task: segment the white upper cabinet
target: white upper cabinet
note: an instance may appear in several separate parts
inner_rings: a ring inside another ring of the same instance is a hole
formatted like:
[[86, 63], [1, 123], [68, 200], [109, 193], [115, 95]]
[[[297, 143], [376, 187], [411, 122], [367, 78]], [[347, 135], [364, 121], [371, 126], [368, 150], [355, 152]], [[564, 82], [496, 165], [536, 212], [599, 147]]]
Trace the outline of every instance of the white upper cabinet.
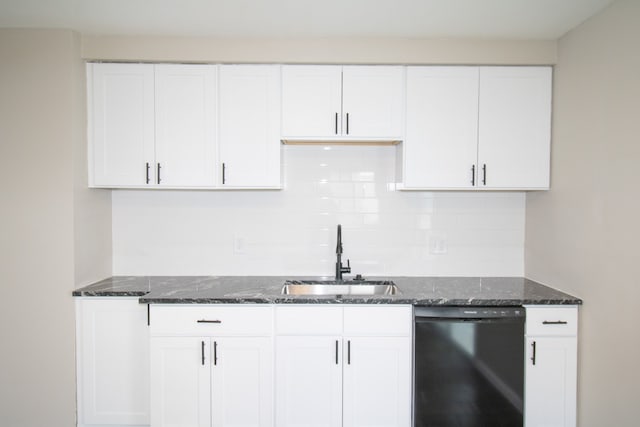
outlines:
[[551, 103], [551, 67], [407, 67], [407, 107], [406, 138], [404, 142], [404, 189], [547, 189], [549, 184]]
[[402, 136], [404, 105], [404, 66], [322, 66], [292, 65], [283, 67], [282, 131], [283, 139], [303, 139], [319, 140], [323, 138], [345, 140], [388, 139], [399, 140]]
[[280, 158], [280, 65], [222, 65], [219, 74], [219, 125], [220, 183], [223, 187], [258, 187], [277, 188], [281, 186]]
[[477, 156], [478, 130], [478, 84], [479, 72], [478, 67], [430, 67], [409, 67], [407, 71], [407, 109], [406, 136], [404, 146], [404, 183], [406, 188], [430, 188], [465, 189], [474, 187]]
[[154, 66], [150, 64], [88, 64], [87, 69], [88, 92], [89, 154], [89, 180], [91, 186], [109, 186], [146, 185], [147, 165], [151, 173], [155, 160], [154, 149]]
[[155, 164], [155, 184], [175, 187], [211, 187], [215, 185], [215, 91], [216, 67], [212, 65], [190, 65], [160, 64], [155, 66], [156, 166]]
[[215, 163], [216, 143], [215, 139], [216, 65], [140, 64], [88, 64], [89, 132], [89, 178], [91, 186], [100, 187], [169, 188], [212, 188], [215, 184]]
[[282, 135], [302, 137], [308, 136], [323, 137], [334, 137], [341, 134], [342, 110], [342, 66], [330, 66], [284, 65], [282, 69]]
[[394, 66], [344, 66], [343, 71], [343, 135], [356, 138], [378, 137], [383, 138], [401, 139], [404, 116], [404, 67]]
[[480, 86], [478, 164], [482, 170], [481, 182], [483, 186], [495, 188], [537, 188], [544, 189], [549, 187], [552, 83], [552, 71], [550, 67], [482, 67], [480, 71]]

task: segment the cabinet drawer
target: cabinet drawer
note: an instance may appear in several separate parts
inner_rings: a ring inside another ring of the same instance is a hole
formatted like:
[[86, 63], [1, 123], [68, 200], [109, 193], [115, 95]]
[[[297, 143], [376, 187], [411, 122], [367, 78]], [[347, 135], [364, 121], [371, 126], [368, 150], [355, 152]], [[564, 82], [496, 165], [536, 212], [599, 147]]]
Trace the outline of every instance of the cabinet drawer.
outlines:
[[271, 335], [273, 330], [272, 306], [223, 305], [151, 305], [150, 309], [150, 329], [151, 335], [190, 336], [214, 336], [235, 335], [254, 336]]
[[293, 306], [277, 306], [275, 319], [276, 333], [280, 335], [303, 335], [307, 334], [316, 335], [341, 335], [343, 328], [343, 308], [334, 306], [297, 305]]
[[355, 306], [345, 307], [344, 312], [344, 335], [352, 335], [399, 336], [407, 336], [412, 334], [412, 306], [404, 305], [402, 306]]
[[526, 307], [526, 335], [554, 336], [572, 336], [577, 335], [577, 308], [573, 306], [569, 307], [561, 307], [538, 306], [534, 307]]

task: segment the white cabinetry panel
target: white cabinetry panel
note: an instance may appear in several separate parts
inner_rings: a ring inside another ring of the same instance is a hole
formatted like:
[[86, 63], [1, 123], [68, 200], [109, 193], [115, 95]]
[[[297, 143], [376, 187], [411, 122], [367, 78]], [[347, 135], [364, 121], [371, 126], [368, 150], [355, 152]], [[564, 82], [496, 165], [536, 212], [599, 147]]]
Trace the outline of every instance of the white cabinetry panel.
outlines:
[[87, 69], [88, 92], [89, 152], [89, 178], [91, 186], [109, 186], [146, 185], [146, 165], [153, 169], [155, 160], [154, 135], [154, 66], [150, 64], [88, 64]]
[[151, 414], [151, 426], [246, 427], [273, 427], [273, 340], [272, 335], [273, 313], [271, 306], [165, 305], [151, 305]]
[[552, 72], [550, 67], [407, 67], [407, 110], [406, 137], [403, 148], [404, 160], [403, 176], [405, 189], [545, 189], [549, 187]]
[[273, 349], [271, 337], [226, 337], [224, 338], [213, 338], [213, 362], [211, 382], [212, 394], [212, 427], [267, 427], [273, 425]]
[[577, 390], [577, 307], [527, 306], [525, 362], [525, 427], [576, 427]]
[[[368, 306], [326, 307], [325, 306], [276, 306], [276, 426], [336, 426], [366, 426], [411, 427], [412, 319], [411, 306]], [[299, 328], [290, 328], [288, 324], [298, 318], [296, 313], [300, 314]]]
[[216, 67], [212, 65], [157, 64], [155, 68], [156, 161], [155, 172], [156, 184], [177, 187], [211, 187], [215, 185], [215, 101]]
[[484, 173], [480, 180], [485, 187], [500, 188], [549, 188], [551, 120], [552, 71], [550, 67], [480, 67], [480, 85], [478, 164]]
[[292, 140], [339, 140], [343, 141], [376, 139], [389, 140], [401, 140], [404, 122], [404, 66], [359, 66], [283, 65], [282, 130], [283, 139]]
[[281, 183], [280, 162], [280, 65], [221, 65], [220, 73], [219, 97], [220, 101], [219, 118], [219, 141], [220, 161], [222, 165], [221, 184], [226, 187], [279, 187]]
[[343, 405], [344, 427], [362, 427], [366, 426], [397, 427], [411, 425], [411, 356], [412, 344], [411, 335], [404, 337], [345, 337], [346, 347], [346, 363], [344, 367], [344, 401]]
[[343, 71], [343, 124], [342, 133], [350, 137], [365, 139], [369, 137], [400, 139], [402, 134], [404, 114], [404, 67], [398, 66], [344, 66]]
[[151, 337], [151, 426], [156, 427], [211, 427], [210, 384], [211, 364], [209, 358], [210, 352], [208, 340], [195, 337]]
[[477, 156], [478, 132], [478, 85], [479, 71], [477, 67], [409, 67], [407, 71], [407, 110], [406, 133], [404, 145], [404, 183], [406, 188], [432, 188], [469, 189], [474, 187]]
[[342, 381], [341, 336], [277, 336], [276, 341], [276, 426], [281, 427], [340, 427], [342, 423]]
[[342, 66], [312, 65], [284, 65], [282, 69], [282, 135], [289, 137], [331, 137], [341, 134], [342, 106], [342, 95], [341, 91], [342, 79]]
[[76, 298], [77, 338], [78, 426], [91, 425], [141, 425], [149, 423], [149, 376], [148, 372], [149, 344], [146, 305], [139, 304], [137, 298], [80, 298]]

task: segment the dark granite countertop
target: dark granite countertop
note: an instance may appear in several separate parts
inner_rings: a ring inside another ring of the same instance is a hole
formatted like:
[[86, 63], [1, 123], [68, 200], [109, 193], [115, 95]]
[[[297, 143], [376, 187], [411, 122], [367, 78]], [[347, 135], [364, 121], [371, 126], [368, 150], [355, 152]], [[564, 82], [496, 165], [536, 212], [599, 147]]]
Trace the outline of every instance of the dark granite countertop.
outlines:
[[360, 296], [309, 296], [281, 295], [281, 289], [285, 280], [319, 279], [306, 277], [262, 276], [115, 276], [73, 291], [73, 296], [139, 296], [141, 303], [173, 303], [190, 304], [253, 303], [374, 304], [410, 304], [418, 306], [516, 306], [528, 304], [559, 304], [568, 305], [583, 304], [581, 299], [525, 278], [487, 277], [366, 277], [371, 280], [393, 280], [399, 289], [398, 295]]

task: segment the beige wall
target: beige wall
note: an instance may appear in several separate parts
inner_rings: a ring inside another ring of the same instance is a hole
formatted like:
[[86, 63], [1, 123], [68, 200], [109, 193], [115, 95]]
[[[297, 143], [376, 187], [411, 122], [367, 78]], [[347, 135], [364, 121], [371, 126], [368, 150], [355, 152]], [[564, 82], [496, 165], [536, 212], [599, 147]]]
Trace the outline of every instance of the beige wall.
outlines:
[[640, 381], [640, 342], [638, 330], [640, 323], [640, 278], [638, 274], [640, 259], [640, 109], [640, 2], [633, 0], [619, 0], [610, 7], [559, 40], [558, 59], [555, 74], [554, 128], [552, 148], [552, 188], [550, 192], [529, 193], [527, 197], [525, 268], [527, 276], [578, 295], [586, 301], [581, 311], [579, 361], [579, 425], [583, 427], [620, 426], [638, 426], [637, 388]]
[[96, 239], [104, 239], [104, 228], [110, 229], [110, 209], [109, 194], [93, 197], [73, 188], [76, 179], [75, 150], [84, 143], [83, 96], [81, 92], [79, 37], [70, 31], [0, 30], [0, 181], [0, 192], [2, 196], [0, 252], [0, 289], [3, 301], [0, 316], [2, 350], [0, 354], [0, 426], [72, 426], [75, 422], [74, 310], [71, 292], [77, 283], [76, 272], [81, 272], [84, 278], [103, 276], [110, 273], [110, 237], [99, 246], [109, 246], [104, 264], [98, 267], [85, 266], [84, 255], [76, 262], [75, 251], [96, 252], [89, 238], [74, 239], [76, 223], [82, 224], [84, 230], [91, 221], [88, 211], [103, 211], [94, 226], [103, 230]]
[[554, 64], [556, 60], [556, 41], [542, 41], [427, 39], [317, 38], [309, 39], [243, 39], [166, 37], [82, 36], [82, 57], [88, 60], [129, 61], [164, 61], [236, 63], [251, 62], [282, 63], [351, 63], [355, 64], [370, 63], [427, 64], [517, 64], [521, 65], [544, 64]]

